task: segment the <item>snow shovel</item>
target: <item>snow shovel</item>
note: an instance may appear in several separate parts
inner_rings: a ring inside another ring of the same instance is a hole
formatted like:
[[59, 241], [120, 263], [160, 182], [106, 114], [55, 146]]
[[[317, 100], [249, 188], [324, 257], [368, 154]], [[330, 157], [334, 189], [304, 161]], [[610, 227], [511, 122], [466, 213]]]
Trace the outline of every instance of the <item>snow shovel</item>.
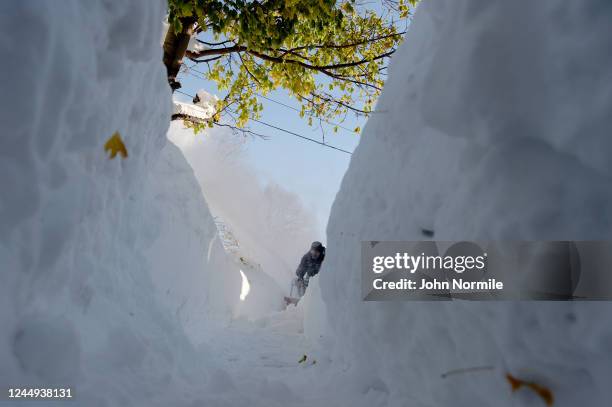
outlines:
[[[304, 294], [306, 286], [304, 280], [298, 278], [294, 278], [291, 283], [290, 294], [289, 296], [284, 296], [284, 300], [287, 307], [290, 304], [297, 305], [300, 299]], [[296, 295], [294, 297], [294, 289]]]

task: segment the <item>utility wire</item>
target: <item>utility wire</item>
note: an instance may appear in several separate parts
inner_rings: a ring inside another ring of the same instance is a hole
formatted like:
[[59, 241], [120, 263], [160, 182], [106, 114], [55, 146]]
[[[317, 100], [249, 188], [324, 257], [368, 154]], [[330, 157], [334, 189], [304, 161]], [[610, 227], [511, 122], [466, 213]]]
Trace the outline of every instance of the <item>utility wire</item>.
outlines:
[[[254, 92], [256, 95], [262, 98], [272, 102], [290, 109], [295, 111], [299, 113], [300, 109], [295, 108], [295, 107], [273, 99], [261, 94]], [[319, 118], [314, 115], [307, 113], [306, 113], [308, 116], [316, 118], [323, 121], [324, 122], [342, 129], [354, 134], [355, 132], [354, 130], [337, 123], [329, 121], [328, 120]]]
[[196, 97], [193, 95], [191, 95], [178, 89], [175, 89], [177, 90], [173, 90], [176, 92], [192, 98]]
[[346, 150], [325, 143], [305, 136], [299, 134], [273, 125], [254, 118], [249, 119], [266, 126], [286, 133], [321, 145], [335, 150], [343, 152], [347, 154], [352, 155], [352, 153]]
[[[322, 146], [342, 152], [347, 154], [352, 155], [352, 153], [346, 150], [317, 140], [294, 132], [271, 124], [254, 118], [250, 116], [250, 120], [266, 126], [288, 134], [299, 138], [308, 141], [318, 144]], [[189, 97], [194, 98], [194, 95], [184, 92], [176, 88], [175, 92], [182, 94]], [[265, 137], [264, 135], [254, 132], [250, 130], [247, 130], [248, 132], [261, 137]]]

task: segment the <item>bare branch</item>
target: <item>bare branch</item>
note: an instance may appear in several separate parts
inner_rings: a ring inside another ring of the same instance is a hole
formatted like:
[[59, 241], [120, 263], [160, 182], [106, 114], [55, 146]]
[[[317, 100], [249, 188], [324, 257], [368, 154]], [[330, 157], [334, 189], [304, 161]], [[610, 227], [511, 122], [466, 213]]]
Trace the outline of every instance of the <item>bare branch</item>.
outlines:
[[367, 115], [371, 113], [371, 112], [360, 109], [343, 102], [334, 98], [330, 95], [323, 96], [319, 94], [311, 93], [312, 98], [309, 98], [303, 95], [298, 95], [298, 97], [305, 100], [314, 106], [320, 106], [322, 103], [316, 103], [314, 99], [315, 97], [320, 99], [325, 102], [336, 104], [346, 108], [354, 112], [358, 115]]
[[249, 75], [256, 83], [260, 84], [260, 81], [252, 74], [244, 60], [240, 52], [238, 55], [242, 63], [242, 65], [245, 69], [246, 71]]
[[239, 128], [239, 127], [224, 123], [215, 123], [215, 126], [230, 128], [234, 134], [240, 133], [244, 135], [250, 135], [258, 137], [262, 139], [263, 140], [269, 140], [270, 137], [259, 133], [257, 133], [247, 128]]

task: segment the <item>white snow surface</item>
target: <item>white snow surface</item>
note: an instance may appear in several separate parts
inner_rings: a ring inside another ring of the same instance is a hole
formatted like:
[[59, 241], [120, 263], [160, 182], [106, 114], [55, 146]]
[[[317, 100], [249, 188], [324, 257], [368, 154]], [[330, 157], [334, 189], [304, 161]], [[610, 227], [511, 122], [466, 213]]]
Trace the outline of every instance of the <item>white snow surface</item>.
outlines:
[[[0, 50], [5, 54], [0, 91], [2, 97], [0, 151], [0, 264], [2, 275], [0, 292], [0, 385], [3, 392], [12, 385], [72, 387], [79, 406], [170, 406], [220, 405], [218, 393], [225, 390], [216, 385], [217, 368], [201, 343], [211, 323], [227, 323], [237, 303], [240, 290], [240, 276], [225, 254], [194, 174], [179, 150], [165, 139], [171, 111], [171, 97], [158, 43], [165, 11], [164, 1], [66, 1], [59, 4], [54, 1], [3, 2], [0, 6]], [[121, 134], [130, 156], [109, 160], [102, 145], [116, 130]]]
[[[335, 345], [331, 357], [363, 382], [362, 391], [375, 387], [384, 393], [386, 406], [544, 406], [544, 401], [528, 389], [512, 394], [505, 373], [550, 387], [557, 406], [605, 406], [612, 401], [612, 306], [608, 303], [526, 303], [417, 302], [369, 303], [361, 301], [360, 240], [424, 240], [422, 229], [434, 230], [436, 240], [609, 239], [611, 230], [612, 120], [612, 3], [608, 1], [529, 1], [425, 0], [419, 6], [404, 43], [391, 62], [388, 82], [364, 131], [334, 204], [329, 222], [327, 259], [320, 274], [320, 284]], [[484, 366], [491, 368], [443, 377], [449, 370]]]
[[[222, 243], [194, 172], [179, 149], [166, 139], [172, 104], [158, 41], [165, 11], [164, 1], [66, 1], [59, 7], [53, 0], [0, 3], [0, 49], [6, 57], [0, 84], [2, 136], [0, 140], [0, 272], [0, 387], [71, 387], [75, 400], [67, 402], [32, 402], [45, 405], [112, 406], [174, 406], [185, 407], [314, 405], [310, 400], [327, 400], [334, 389], [326, 382], [329, 392], [304, 393], [305, 388], [321, 385], [319, 369], [330, 362], [317, 358], [316, 343], [302, 334], [302, 310], [295, 308], [280, 313], [283, 290], [261, 267], [244, 268], [255, 290], [243, 302], [239, 301], [241, 282], [238, 261], [223, 250]], [[255, 212], [277, 219], [276, 230], [283, 226], [282, 214], [295, 215], [299, 226], [301, 206], [284, 192], [253, 185], [254, 194], [244, 199], [279, 198], [278, 213], [264, 213], [264, 203]], [[128, 151], [129, 157], [109, 159], [102, 146], [115, 131], [119, 131]], [[259, 219], [244, 225], [251, 233], [251, 242], [257, 242], [258, 226], [268, 222]], [[273, 229], [266, 229], [266, 245], [254, 247], [274, 248]], [[281, 264], [276, 270], [283, 279], [293, 271]], [[27, 401], [8, 402], [2, 394], [0, 405], [30, 405]], [[308, 353], [309, 364], [297, 364], [302, 355]], [[341, 401], [351, 394], [347, 391], [333, 396]]]
[[207, 120], [214, 114], [218, 98], [203, 90], [197, 91], [198, 102], [194, 104], [192, 103], [181, 102], [176, 100], [173, 101], [172, 115], [186, 115], [196, 119]]
[[[299, 305], [281, 312], [248, 314], [251, 306], [262, 306], [265, 294], [280, 294], [302, 253], [297, 244], [313, 234], [303, 207], [278, 187], [257, 185], [247, 170], [224, 165], [240, 195], [223, 189], [212, 172], [207, 179], [209, 204], [231, 222], [248, 256], [272, 259], [281, 250], [282, 262], [267, 261], [244, 274], [266, 271], [251, 282], [266, 288], [240, 304], [239, 262], [225, 253], [200, 187], [206, 166], [191, 168], [179, 150], [165, 139], [172, 106], [158, 42], [165, 10], [164, 1], [64, 1], [60, 8], [54, 0], [0, 3], [0, 50], [5, 56], [1, 83], [0, 194], [0, 388], [17, 385], [73, 387], [77, 400], [66, 404], [93, 406], [503, 406], [543, 406], [543, 401], [527, 388], [512, 395], [505, 373], [551, 388], [557, 406], [606, 406], [612, 399], [612, 307], [606, 303], [363, 303], [360, 298], [360, 240], [423, 240], [422, 228], [434, 230], [437, 239], [607, 239], [610, 231], [610, 174], [612, 90], [612, 5], [608, 2], [425, 0], [416, 13], [406, 41], [392, 61], [388, 84], [365, 130], [335, 202], [329, 223], [327, 259]], [[102, 145], [119, 130], [130, 156], [108, 160]], [[485, 366], [481, 370], [441, 377], [446, 371]], [[272, 239], [281, 232], [284, 242]]]
[[177, 101], [173, 101], [173, 109], [172, 114], [185, 115], [193, 117], [199, 119], [205, 120], [209, 119], [214, 111], [214, 107], [203, 107], [190, 103], [183, 102]]

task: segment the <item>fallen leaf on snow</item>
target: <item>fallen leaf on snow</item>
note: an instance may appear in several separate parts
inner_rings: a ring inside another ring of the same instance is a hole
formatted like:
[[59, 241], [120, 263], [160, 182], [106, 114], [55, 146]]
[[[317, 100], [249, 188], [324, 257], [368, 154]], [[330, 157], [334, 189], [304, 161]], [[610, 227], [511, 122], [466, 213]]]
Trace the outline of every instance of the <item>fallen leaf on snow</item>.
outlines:
[[541, 397], [547, 406], [552, 406], [554, 402], [554, 398], [553, 394], [550, 389], [534, 382], [525, 381], [517, 378], [508, 373], [507, 372], [506, 377], [511, 386], [512, 392], [516, 391], [523, 387], [529, 388]]
[[110, 153], [109, 158], [112, 159], [119, 153], [123, 158], [127, 158], [128, 154], [127, 150], [119, 132], [115, 132], [107, 141], [104, 146], [105, 152]]

